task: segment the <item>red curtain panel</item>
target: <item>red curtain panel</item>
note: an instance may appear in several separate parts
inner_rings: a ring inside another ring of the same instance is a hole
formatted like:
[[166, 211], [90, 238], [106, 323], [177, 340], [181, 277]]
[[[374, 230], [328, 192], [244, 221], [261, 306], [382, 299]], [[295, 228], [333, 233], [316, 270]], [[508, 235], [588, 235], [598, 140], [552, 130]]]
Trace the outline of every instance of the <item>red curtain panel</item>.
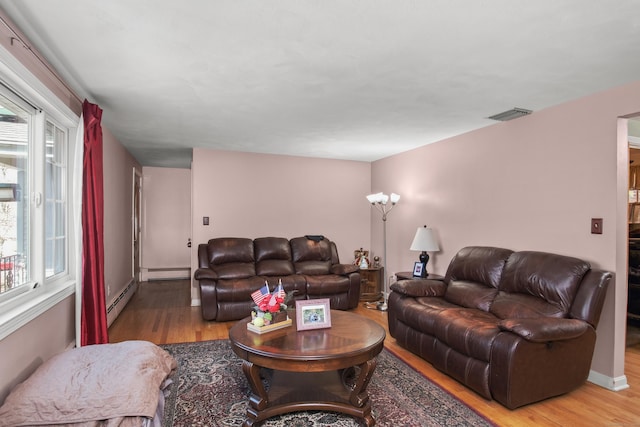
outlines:
[[84, 135], [82, 210], [83, 248], [81, 327], [81, 345], [108, 343], [108, 332], [104, 277], [103, 184], [103, 138], [101, 126], [102, 110], [96, 105], [85, 100], [83, 104]]

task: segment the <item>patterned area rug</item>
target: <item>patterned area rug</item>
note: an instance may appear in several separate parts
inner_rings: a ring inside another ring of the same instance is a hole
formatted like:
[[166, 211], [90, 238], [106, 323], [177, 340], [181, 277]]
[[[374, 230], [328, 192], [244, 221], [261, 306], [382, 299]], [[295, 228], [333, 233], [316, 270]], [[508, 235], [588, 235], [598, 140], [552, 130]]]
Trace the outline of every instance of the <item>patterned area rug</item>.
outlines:
[[[195, 343], [161, 345], [178, 360], [178, 370], [172, 374], [174, 383], [170, 387], [170, 393], [166, 401], [163, 427], [194, 426], [242, 426], [248, 405], [249, 387], [241, 368], [242, 361], [232, 352], [228, 339]], [[377, 426], [493, 426], [490, 422], [406, 364], [385, 348], [378, 357], [376, 369], [368, 389], [372, 402], [372, 410]], [[358, 426], [364, 424], [351, 416], [336, 413], [316, 411], [307, 411], [287, 414], [271, 418], [263, 422], [262, 426], [290, 427], [337, 426]]]

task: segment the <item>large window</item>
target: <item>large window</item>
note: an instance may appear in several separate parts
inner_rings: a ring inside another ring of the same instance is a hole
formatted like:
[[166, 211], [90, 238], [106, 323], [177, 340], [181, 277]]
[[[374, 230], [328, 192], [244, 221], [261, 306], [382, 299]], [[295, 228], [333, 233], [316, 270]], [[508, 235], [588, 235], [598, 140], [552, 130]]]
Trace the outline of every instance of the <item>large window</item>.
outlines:
[[17, 59], [0, 47], [0, 340], [12, 333], [74, 294], [78, 266], [76, 252], [79, 248], [74, 227], [70, 227], [74, 213], [72, 184], [77, 182], [73, 176], [82, 177], [81, 160], [76, 160], [76, 136], [80, 116], [70, 108], [71, 104], [79, 110], [77, 99], [72, 103], [50, 90], [45, 81], [41, 81]]
[[68, 158], [69, 152], [68, 129], [60, 125], [44, 111], [32, 107], [18, 96], [0, 86], [0, 303], [62, 276], [69, 271], [68, 206]]

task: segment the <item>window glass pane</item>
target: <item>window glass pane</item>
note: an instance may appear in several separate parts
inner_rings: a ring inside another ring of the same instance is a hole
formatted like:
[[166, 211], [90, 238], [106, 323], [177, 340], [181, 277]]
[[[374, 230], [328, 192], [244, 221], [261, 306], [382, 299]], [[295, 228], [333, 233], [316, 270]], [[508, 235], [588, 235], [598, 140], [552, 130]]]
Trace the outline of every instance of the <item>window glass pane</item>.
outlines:
[[27, 283], [29, 279], [28, 271], [29, 233], [29, 147], [31, 123], [31, 115], [26, 111], [4, 96], [0, 95], [0, 294]]
[[[47, 240], [54, 238], [55, 226], [51, 223], [55, 220], [54, 216], [45, 216], [45, 235]], [[48, 199], [45, 202], [46, 204], [45, 209], [47, 213], [52, 210], [54, 206], [54, 202]]]
[[65, 211], [65, 206], [63, 202], [59, 202], [55, 204], [56, 213], [55, 236], [56, 238], [64, 240], [66, 232]]
[[55, 244], [55, 252], [57, 255], [55, 259], [56, 265], [55, 263], [54, 270], [57, 272], [63, 272], [66, 268], [66, 242], [63, 236], [62, 238], [56, 239]]
[[45, 249], [45, 274], [47, 278], [57, 274], [66, 271], [66, 223], [67, 219], [66, 212], [67, 203], [66, 196], [66, 156], [67, 144], [66, 133], [51, 122], [46, 123], [46, 178], [45, 233], [46, 244]]

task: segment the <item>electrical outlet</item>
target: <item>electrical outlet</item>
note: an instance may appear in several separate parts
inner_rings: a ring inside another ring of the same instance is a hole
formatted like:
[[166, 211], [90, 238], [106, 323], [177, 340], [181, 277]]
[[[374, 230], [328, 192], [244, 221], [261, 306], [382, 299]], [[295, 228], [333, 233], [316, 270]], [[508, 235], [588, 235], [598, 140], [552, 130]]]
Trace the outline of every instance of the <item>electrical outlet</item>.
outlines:
[[591, 234], [602, 234], [603, 223], [603, 219], [601, 218], [592, 218], [591, 221]]

